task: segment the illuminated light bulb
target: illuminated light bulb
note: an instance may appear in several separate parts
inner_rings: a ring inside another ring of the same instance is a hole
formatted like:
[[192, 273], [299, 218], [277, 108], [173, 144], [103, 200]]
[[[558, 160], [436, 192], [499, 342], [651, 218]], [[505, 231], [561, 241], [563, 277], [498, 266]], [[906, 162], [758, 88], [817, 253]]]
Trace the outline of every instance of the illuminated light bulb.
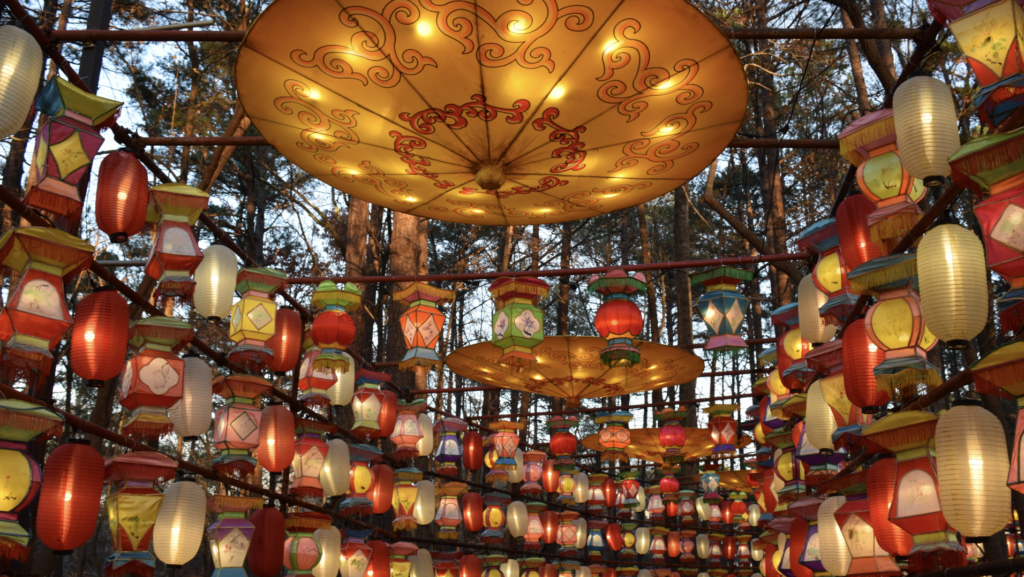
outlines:
[[560, 86], [556, 86], [551, 92], [549, 96], [552, 99], [558, 99], [565, 95], [565, 88]]
[[614, 40], [609, 40], [604, 46], [602, 50], [604, 52], [606, 52], [611, 49], [618, 45], [618, 41]]
[[406, 201], [411, 202], [415, 202], [418, 200], [414, 197], [410, 196], [406, 198]]
[[273, 446], [275, 443], [275, 439], [271, 438], [272, 439], [268, 439], [267, 443], [269, 444], [267, 445]]
[[66, 492], [64, 497], [64, 501], [66, 502], [71, 501], [72, 497], [72, 496], [71, 492]]
[[121, 201], [123, 201], [127, 200], [128, 196], [127, 192], [122, 191], [117, 194], [117, 199]]
[[416, 29], [417, 33], [421, 36], [429, 36], [432, 32], [433, 27], [429, 22], [425, 21], [419, 21], [416, 25]]
[[673, 129], [669, 126], [665, 126], [660, 129], [661, 134], [662, 133], [667, 133], [672, 132]]
[[91, 331], [87, 331], [84, 336], [85, 340], [90, 342], [94, 340], [95, 338], [95, 333]]
[[877, 352], [878, 348], [874, 343], [868, 345], [868, 348], [870, 352]]
[[969, 464], [972, 469], [981, 469], [984, 465], [984, 461], [981, 459], [970, 459]]

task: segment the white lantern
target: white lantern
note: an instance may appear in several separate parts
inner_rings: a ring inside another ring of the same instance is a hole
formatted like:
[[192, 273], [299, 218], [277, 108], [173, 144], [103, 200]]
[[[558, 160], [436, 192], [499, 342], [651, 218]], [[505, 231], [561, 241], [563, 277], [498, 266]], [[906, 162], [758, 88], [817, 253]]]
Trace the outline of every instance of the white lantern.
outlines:
[[592, 572], [588, 565], [581, 565], [576, 572], [576, 577], [592, 577]]
[[703, 497], [698, 497], [695, 501], [695, 508], [701, 521], [707, 521], [710, 519], [711, 511], [710, 507], [703, 499]]
[[416, 444], [417, 451], [420, 457], [428, 457], [432, 454], [434, 447], [434, 439], [433, 422], [430, 417], [425, 414], [420, 413], [417, 418], [423, 436]]
[[588, 533], [588, 525], [586, 519], [580, 517], [573, 520], [573, 524], [577, 527], [577, 540], [575, 546], [576, 549], [581, 550], [585, 549]]
[[41, 76], [44, 59], [42, 51], [37, 41], [27, 32], [13, 25], [0, 27], [0, 140], [6, 139], [16, 133], [24, 123], [31, 109]]
[[519, 567], [518, 562], [514, 559], [510, 558], [505, 563], [501, 563], [499, 567], [504, 577], [519, 577]]
[[417, 495], [413, 509], [413, 514], [418, 525], [423, 526], [429, 525], [434, 521], [435, 513], [435, 488], [432, 480], [422, 480], [416, 483], [417, 489]]
[[153, 545], [155, 556], [170, 567], [180, 567], [195, 557], [202, 541], [205, 527], [207, 494], [198, 484], [190, 480], [179, 480], [167, 487], [153, 530]]
[[967, 538], [987, 538], [1002, 530], [1012, 515], [1011, 502], [1011, 489], [1005, 484], [1010, 468], [1003, 428], [997, 417], [979, 404], [963, 403], [953, 407], [938, 419], [935, 434], [936, 463], [941, 511], [948, 523]]
[[340, 569], [341, 539], [340, 531], [336, 527], [332, 527], [317, 529], [314, 533], [314, 539], [320, 544], [322, 551], [322, 555], [320, 560], [312, 569], [312, 573], [314, 577], [337, 577]]
[[638, 503], [631, 509], [635, 512], [639, 513], [643, 512], [646, 508], [647, 504], [647, 499], [644, 487], [640, 486], [637, 497]]
[[525, 472], [524, 461], [524, 456], [521, 449], [517, 449], [514, 455], [515, 467], [509, 471], [508, 479], [509, 483], [521, 483]]
[[814, 282], [814, 275], [804, 275], [799, 284], [798, 295], [798, 304], [799, 324], [802, 338], [808, 342], [816, 345], [830, 341], [835, 334], [837, 329], [835, 325], [825, 323], [820, 314], [819, 310], [828, 300], [828, 295], [820, 290]]
[[710, 556], [710, 540], [707, 534], [701, 534], [697, 535], [695, 545], [697, 555], [700, 559], [705, 560]]
[[789, 534], [780, 533], [777, 538], [777, 553], [779, 556], [779, 561], [778, 566], [779, 572], [784, 575], [792, 573], [792, 558], [791, 560], [792, 551], [788, 548], [791, 544], [791, 538]]
[[238, 267], [236, 254], [224, 245], [212, 245], [203, 252], [203, 259], [193, 276], [196, 284], [193, 298], [193, 302], [196, 313], [212, 321], [216, 321], [229, 316], [234, 297]]
[[805, 429], [806, 439], [813, 447], [830, 454], [834, 447], [832, 437], [838, 427], [833, 415], [832, 410], [825, 397], [820, 381], [815, 381], [808, 387], [805, 417]]
[[514, 501], [509, 504], [506, 514], [509, 531], [510, 535], [514, 538], [524, 537], [528, 529], [529, 516], [528, 510], [524, 502], [518, 501]]
[[586, 503], [589, 497], [589, 476], [585, 473], [577, 473], [573, 478], [575, 483], [573, 491], [573, 498], [576, 504], [581, 504]]
[[699, 574], [698, 572], [698, 577], [710, 577], [708, 573], [704, 572], [700, 572]]
[[340, 439], [331, 439], [327, 442], [328, 450], [319, 473], [319, 479], [324, 491], [325, 496], [332, 497], [343, 495], [349, 491], [350, 483], [350, 457], [349, 448], [346, 442]]
[[432, 557], [430, 551], [421, 547], [415, 555], [413, 559], [411, 577], [434, 577], [435, 573], [434, 570]]
[[646, 527], [641, 527], [635, 530], [635, 549], [638, 555], [644, 555], [648, 553], [651, 545], [651, 539], [650, 530]]
[[197, 355], [189, 355], [184, 356], [183, 397], [169, 409], [169, 417], [174, 426], [175, 433], [186, 441], [198, 440], [209, 429], [212, 418], [212, 386], [213, 374], [209, 365]]
[[989, 310], [987, 273], [984, 249], [980, 240], [969, 229], [953, 224], [941, 224], [925, 233], [917, 250], [917, 256], [920, 302], [926, 327], [939, 339], [945, 341], [947, 348], [963, 349], [983, 330], [988, 318]]
[[349, 368], [347, 371], [335, 370], [336, 380], [335, 384], [328, 388], [327, 395], [332, 406], [345, 406], [351, 403], [354, 394], [355, 374], [357, 365], [351, 356], [346, 352], [341, 352], [343, 358], [349, 362]]
[[818, 531], [820, 556], [823, 566], [836, 577], [845, 577], [848, 573], [852, 557], [835, 516], [835, 512], [846, 503], [846, 497], [842, 495], [827, 497], [818, 508]]
[[638, 577], [652, 577], [652, 574], [650, 570], [646, 569], [641, 569], [639, 573], [638, 572]]
[[761, 507], [755, 503], [748, 506], [747, 511], [747, 520], [748, 524], [752, 527], [756, 527], [759, 523], [761, 516]]
[[757, 548], [751, 548], [751, 558], [754, 562], [759, 563], [765, 557], [765, 553], [763, 549]]
[[951, 173], [948, 158], [960, 149], [960, 142], [956, 110], [950, 87], [940, 80], [931, 77], [919, 76], [908, 79], [896, 90], [893, 99], [893, 114], [896, 136], [896, 142], [903, 168], [912, 176], [923, 181], [926, 186], [940, 186]]

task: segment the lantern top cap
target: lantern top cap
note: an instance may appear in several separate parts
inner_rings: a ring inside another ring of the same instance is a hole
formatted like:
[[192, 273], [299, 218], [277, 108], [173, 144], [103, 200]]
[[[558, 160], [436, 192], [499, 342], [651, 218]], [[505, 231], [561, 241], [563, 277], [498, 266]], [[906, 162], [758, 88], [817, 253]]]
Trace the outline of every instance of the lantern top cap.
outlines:
[[770, 364], [775, 364], [777, 361], [777, 349], [775, 345], [772, 345], [764, 350], [763, 352], [758, 355], [759, 364], [763, 367]]
[[170, 183], [155, 186], [150, 189], [150, 201], [147, 208], [146, 223], [153, 224], [159, 222], [162, 217], [180, 218], [187, 222], [189, 226], [194, 226], [202, 213], [208, 207], [209, 195], [200, 189], [181, 183]]
[[178, 464], [172, 459], [160, 453], [151, 452], [143, 453], [127, 453], [105, 460], [105, 477], [108, 481], [115, 482], [126, 480], [136, 480], [156, 482], [160, 480], [173, 479]]
[[818, 371], [826, 376], [833, 370], [842, 367], [842, 339], [840, 338], [818, 346], [804, 354], [804, 360], [809, 368]]
[[600, 412], [595, 414], [595, 423], [599, 424], [614, 423], [629, 423], [632, 419], [632, 414], [627, 411], [617, 411], [613, 412]]
[[695, 286], [699, 284], [703, 285], [711, 291], [711, 287], [722, 285], [731, 285], [735, 288], [740, 282], [751, 281], [753, 278], [753, 272], [737, 268], [724, 266], [719, 266], [697, 274], [691, 275], [690, 279], [691, 285]]
[[350, 460], [373, 464], [380, 462], [383, 458], [383, 453], [375, 447], [365, 444], [349, 444]]
[[39, 437], [46, 439], [58, 437], [63, 429], [63, 416], [38, 404], [16, 399], [2, 399], [0, 403], [0, 439], [10, 441], [27, 443]]
[[57, 229], [49, 227], [22, 227], [10, 229], [0, 237], [0, 266], [21, 272], [33, 261], [55, 267], [60, 270], [60, 276], [65, 280], [89, 266], [92, 261], [94, 247], [79, 238]]
[[862, 434], [872, 442], [894, 452], [898, 452], [928, 446], [933, 440], [938, 416], [928, 412], [920, 411], [903, 411], [889, 415], [876, 421], [862, 430]]
[[243, 293], [250, 291], [256, 291], [271, 294], [279, 290], [287, 285], [287, 274], [282, 271], [268, 268], [244, 268], [239, 270], [236, 276], [236, 291]]
[[549, 293], [550, 287], [546, 282], [534, 277], [503, 277], [494, 281], [488, 289], [494, 299], [500, 301], [506, 301], [514, 299], [525, 299], [530, 300], [535, 304]]
[[896, 254], [873, 259], [862, 264], [847, 274], [848, 282], [850, 290], [858, 294], [865, 294], [876, 296], [882, 292], [908, 287], [916, 281], [917, 263], [915, 254]]
[[798, 237], [796, 242], [797, 246], [800, 250], [821, 253], [838, 246], [838, 230], [835, 218], [827, 218], [812, 224], [803, 230]]
[[664, 423], [668, 421], [680, 421], [686, 418], [688, 414], [688, 410], [685, 405], [681, 405], [677, 408], [667, 407], [659, 411], [655, 412], [654, 417], [659, 423]]
[[488, 493], [483, 496], [483, 500], [486, 504], [491, 505], [506, 505], [512, 501], [511, 496], [503, 493]]
[[702, 409], [703, 412], [712, 416], [729, 415], [739, 409], [739, 404], [713, 404]]
[[54, 76], [46, 84], [36, 100], [35, 109], [51, 118], [66, 117], [99, 128], [109, 127], [115, 122], [123, 103], [118, 101], [101, 97], [83, 90], [58, 76]]
[[447, 482], [435, 488], [436, 496], [459, 496], [467, 492], [469, 486], [465, 483], [459, 482]]
[[1015, 397], [1024, 397], [1024, 382], [1019, 379], [1010, 379], [1002, 378], [1000, 372], [1019, 366], [1024, 358], [1024, 341], [1012, 341], [996, 348], [970, 366], [972, 374], [976, 380], [1000, 387]]
[[642, 272], [628, 273], [622, 269], [616, 268], [602, 275], [593, 274], [588, 281], [588, 292], [597, 293], [607, 297], [613, 294], [623, 294], [628, 296], [637, 292], [646, 293], [646, 277]]
[[326, 423], [309, 419], [296, 419], [295, 424], [295, 428], [296, 434], [317, 434], [317, 435], [337, 433], [338, 429], [337, 425], [330, 423]]
[[399, 541], [390, 545], [389, 553], [393, 556], [399, 556], [403, 557], [414, 554], [419, 550], [418, 546], [408, 542]]
[[413, 467], [404, 467], [406, 468], [401, 468], [394, 471], [396, 480], [401, 481], [411, 481], [416, 482], [422, 480], [423, 476], [423, 472], [417, 468]]
[[774, 326], [787, 326], [791, 328], [799, 323], [799, 319], [798, 302], [794, 302], [784, 305], [776, 309], [771, 315], [771, 324]]
[[464, 431], [468, 428], [468, 424], [464, 421], [460, 419], [451, 417], [445, 417], [433, 424], [433, 429], [435, 433], [450, 432], [455, 433]]
[[312, 301], [313, 308], [317, 310], [323, 310], [329, 307], [339, 307], [349, 312], [356, 310], [360, 305], [362, 301], [362, 292], [354, 283], [345, 283], [340, 289], [337, 284], [330, 280], [325, 280], [319, 284], [313, 294]]
[[454, 298], [455, 292], [451, 290], [441, 289], [424, 282], [414, 282], [407, 287], [399, 291], [391, 293], [391, 297], [395, 300], [411, 306], [412, 302], [420, 301], [427, 301], [439, 304], [451, 301]]
[[355, 373], [356, 385], [369, 384], [373, 384], [380, 385], [391, 382], [391, 375], [384, 373], [371, 371], [367, 369], [360, 369]]
[[992, 187], [1003, 181], [1019, 176], [1024, 168], [1024, 127], [1005, 133], [995, 133], [977, 137], [968, 142], [949, 158], [952, 173], [951, 178], [956, 184], [980, 194], [992, 192]]
[[889, 108], [867, 114], [852, 123], [839, 134], [840, 154], [856, 166], [859, 166], [872, 156], [872, 151], [891, 144], [895, 145], [896, 137], [893, 109]]
[[215, 513], [234, 512], [243, 512], [262, 508], [264, 501], [262, 497], [252, 497], [221, 495], [215, 495], [208, 498], [207, 503], [207, 509]]
[[421, 397], [412, 401], [408, 401], [404, 399], [399, 399], [397, 404], [399, 413], [408, 413], [415, 414], [422, 413], [426, 408], [426, 399]]
[[512, 431], [517, 430], [521, 430], [525, 428], [525, 423], [506, 421], [497, 421], [489, 423], [488, 428], [494, 431], [498, 431], [507, 430]]
[[332, 523], [332, 518], [326, 514], [309, 511], [300, 510], [289, 512], [285, 517], [285, 529], [305, 529], [311, 532], [320, 529], [325, 529], [331, 527]]
[[567, 431], [578, 426], [579, 422], [578, 417], [569, 415], [558, 415], [550, 418], [547, 423], [547, 428], [551, 431]]
[[261, 396], [274, 387], [267, 379], [253, 375], [228, 375], [226, 376], [217, 376], [213, 381], [213, 393], [225, 398], [235, 397], [248, 398], [256, 398]]
[[189, 323], [170, 317], [159, 316], [145, 318], [132, 323], [129, 330], [129, 342], [135, 349], [143, 349], [155, 346], [169, 349], [173, 352], [177, 352], [192, 340], [193, 328]]

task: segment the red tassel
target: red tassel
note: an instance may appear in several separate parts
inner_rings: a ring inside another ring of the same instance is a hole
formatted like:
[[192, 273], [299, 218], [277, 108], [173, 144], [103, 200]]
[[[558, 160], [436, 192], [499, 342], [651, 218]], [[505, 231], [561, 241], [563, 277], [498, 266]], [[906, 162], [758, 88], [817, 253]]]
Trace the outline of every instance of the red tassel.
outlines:
[[966, 552], [947, 549], [911, 554], [908, 559], [908, 569], [911, 574], [945, 570], [958, 567], [962, 567], [966, 565]]
[[27, 560], [28, 548], [12, 541], [0, 538], [0, 559], [3, 559], [23, 562]]

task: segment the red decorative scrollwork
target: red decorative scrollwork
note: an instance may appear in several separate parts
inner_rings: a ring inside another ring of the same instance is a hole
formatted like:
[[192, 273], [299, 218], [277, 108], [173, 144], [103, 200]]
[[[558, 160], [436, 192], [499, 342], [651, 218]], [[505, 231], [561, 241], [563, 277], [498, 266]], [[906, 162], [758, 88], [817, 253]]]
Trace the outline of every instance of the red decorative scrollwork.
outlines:
[[[331, 174], [343, 182], [358, 183], [373, 186], [378, 192], [401, 204], [413, 204], [411, 192], [405, 182], [385, 175], [382, 171], [375, 167], [367, 160], [361, 161], [357, 166], [357, 170], [346, 169], [337, 165], [337, 161], [325, 155], [317, 154], [313, 157], [323, 164], [331, 167]], [[388, 189], [385, 185], [397, 188]]]
[[[698, 63], [690, 59], [680, 59], [674, 66], [674, 74], [663, 68], [650, 66], [651, 54], [646, 44], [628, 36], [640, 31], [640, 23], [633, 19], [625, 19], [614, 27], [614, 44], [603, 53], [604, 72], [597, 80], [606, 82], [598, 89], [598, 97], [605, 102], [617, 105], [618, 112], [628, 117], [627, 123], [636, 120], [648, 106], [645, 98], [675, 94], [677, 103], [684, 105], [694, 103], [703, 96], [703, 88], [693, 83], [699, 69]], [[638, 65], [629, 86], [623, 80], [612, 79], [616, 71], [629, 65], [635, 56]]]
[[274, 100], [275, 107], [283, 113], [296, 116], [307, 128], [300, 132], [301, 142], [296, 143], [297, 147], [307, 152], [334, 151], [360, 143], [358, 137], [354, 130], [357, 124], [356, 116], [358, 112], [351, 110], [333, 110], [327, 115], [306, 98], [311, 98], [312, 91], [308, 85], [296, 80], [288, 80], [283, 84], [289, 96], [281, 96]]
[[547, 176], [540, 179], [537, 186], [531, 187], [516, 186], [508, 191], [497, 190], [499, 191], [481, 190], [471, 187], [465, 187], [459, 193], [469, 195], [470, 194], [481, 193], [491, 195], [501, 199], [507, 198], [511, 196], [518, 195], [545, 192], [556, 187], [568, 184], [568, 181], [559, 179], [556, 177]]
[[409, 167], [406, 172], [411, 175], [423, 176], [433, 181], [435, 187], [446, 189], [451, 187], [455, 184], [447, 180], [440, 180], [438, 175], [426, 169], [431, 165], [430, 161], [414, 153], [414, 150], [425, 148], [426, 142], [419, 137], [403, 135], [398, 131], [392, 131], [388, 134], [395, 139], [394, 150]]
[[[380, 13], [364, 7], [355, 6], [343, 9], [339, 15], [339, 21], [344, 27], [357, 29], [350, 38], [348, 45], [327, 45], [316, 49], [312, 55], [301, 49], [293, 51], [290, 55], [291, 60], [299, 66], [318, 69], [322, 72], [335, 78], [357, 80], [366, 86], [371, 79], [376, 85], [387, 88], [396, 86], [404, 74], [414, 75], [420, 72], [427, 66], [437, 67], [437, 61], [413, 49], [400, 50], [396, 47], [397, 35], [391, 20], [407, 25], [415, 24], [421, 15], [417, 3], [407, 0], [391, 0]], [[390, 66], [378, 65], [370, 66], [365, 74], [358, 72], [346, 56], [350, 56], [370, 62], [385, 62]]]
[[510, 124], [522, 123], [524, 114], [530, 107], [529, 101], [522, 99], [516, 100], [511, 108], [503, 108], [487, 104], [485, 95], [479, 94], [474, 94], [470, 102], [461, 105], [447, 104], [443, 109], [437, 108], [431, 108], [415, 113], [402, 112], [399, 116], [401, 120], [409, 122], [412, 129], [423, 135], [434, 133], [435, 129], [433, 125], [438, 122], [444, 123], [453, 130], [464, 128], [468, 125], [468, 118], [479, 118], [485, 121], [491, 121], [495, 119], [501, 114], [507, 115], [506, 122]]
[[543, 112], [541, 117], [533, 121], [532, 125], [538, 131], [550, 127], [552, 131], [549, 135], [549, 140], [557, 142], [563, 146], [554, 150], [551, 156], [555, 158], [560, 158], [565, 155], [564, 162], [551, 168], [551, 172], [558, 173], [570, 170], [577, 171], [583, 169], [586, 165], [582, 162], [586, 159], [585, 143], [580, 140], [581, 134], [586, 131], [586, 126], [578, 126], [573, 129], [567, 129], [554, 122], [560, 111], [556, 108], [549, 108]]

